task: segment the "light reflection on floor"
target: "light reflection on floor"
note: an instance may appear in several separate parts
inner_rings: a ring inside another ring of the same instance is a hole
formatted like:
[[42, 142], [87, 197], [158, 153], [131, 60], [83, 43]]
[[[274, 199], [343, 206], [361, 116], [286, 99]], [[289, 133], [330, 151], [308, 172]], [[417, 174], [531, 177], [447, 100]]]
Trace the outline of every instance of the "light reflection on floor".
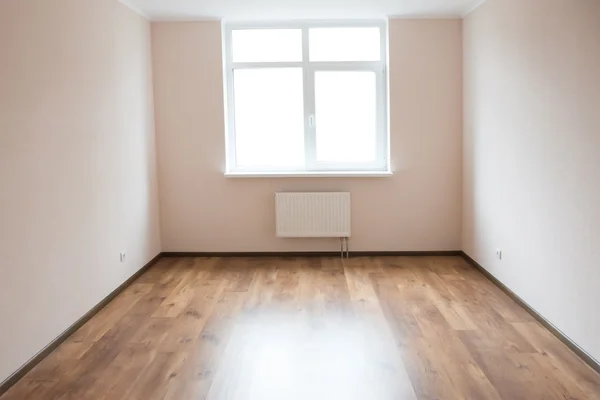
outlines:
[[393, 345], [385, 339], [385, 332], [376, 332], [371, 324], [362, 323], [359, 319], [350, 315], [322, 315], [318, 317], [302, 315], [291, 318], [289, 314], [261, 313], [239, 318], [211, 390], [209, 399], [232, 400], [333, 399], [364, 400], [411, 399], [415, 398], [402, 365], [397, 364], [399, 358]]

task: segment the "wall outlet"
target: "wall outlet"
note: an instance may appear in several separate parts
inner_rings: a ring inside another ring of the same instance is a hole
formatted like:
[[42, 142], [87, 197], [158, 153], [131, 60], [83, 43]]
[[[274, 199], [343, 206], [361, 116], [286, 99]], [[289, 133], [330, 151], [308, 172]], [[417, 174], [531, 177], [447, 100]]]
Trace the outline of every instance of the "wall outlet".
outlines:
[[126, 257], [126, 253], [125, 252], [121, 252], [120, 255], [120, 261], [123, 262], [124, 262]]
[[502, 260], [502, 250], [500, 249], [496, 249], [496, 257], [498, 260]]

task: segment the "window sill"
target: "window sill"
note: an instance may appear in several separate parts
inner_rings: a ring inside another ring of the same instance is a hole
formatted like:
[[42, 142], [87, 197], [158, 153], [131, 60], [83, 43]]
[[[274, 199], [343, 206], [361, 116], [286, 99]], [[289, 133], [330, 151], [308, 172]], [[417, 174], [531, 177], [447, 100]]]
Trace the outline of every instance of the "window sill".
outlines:
[[227, 178], [381, 178], [393, 176], [393, 172], [389, 171], [312, 171], [314, 172], [306, 171], [297, 172], [289, 171], [284, 172], [227, 172], [223, 175]]

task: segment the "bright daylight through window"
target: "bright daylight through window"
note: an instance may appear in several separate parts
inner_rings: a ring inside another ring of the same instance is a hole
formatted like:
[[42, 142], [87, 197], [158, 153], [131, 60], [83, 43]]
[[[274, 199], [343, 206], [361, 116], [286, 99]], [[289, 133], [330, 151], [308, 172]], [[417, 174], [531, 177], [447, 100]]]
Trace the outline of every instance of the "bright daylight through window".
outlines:
[[384, 21], [372, 22], [323, 24], [319, 23], [293, 23], [267, 27], [260, 25], [225, 25], [225, 51], [227, 118], [227, 173], [286, 173], [385, 172], [389, 169], [388, 149], [386, 64], [387, 60], [387, 31]]

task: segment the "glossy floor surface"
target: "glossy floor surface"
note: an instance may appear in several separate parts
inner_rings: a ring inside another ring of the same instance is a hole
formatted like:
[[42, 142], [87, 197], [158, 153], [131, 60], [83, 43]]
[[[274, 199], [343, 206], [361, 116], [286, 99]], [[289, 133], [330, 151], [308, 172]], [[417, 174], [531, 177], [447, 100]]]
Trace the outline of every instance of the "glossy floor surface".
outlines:
[[600, 399], [600, 376], [488, 280], [459, 257], [374, 257], [343, 260], [332, 258], [180, 258], [162, 259], [0, 398], [4, 400], [23, 399], [131, 400], [170, 399], [310, 400], [465, 399]]

